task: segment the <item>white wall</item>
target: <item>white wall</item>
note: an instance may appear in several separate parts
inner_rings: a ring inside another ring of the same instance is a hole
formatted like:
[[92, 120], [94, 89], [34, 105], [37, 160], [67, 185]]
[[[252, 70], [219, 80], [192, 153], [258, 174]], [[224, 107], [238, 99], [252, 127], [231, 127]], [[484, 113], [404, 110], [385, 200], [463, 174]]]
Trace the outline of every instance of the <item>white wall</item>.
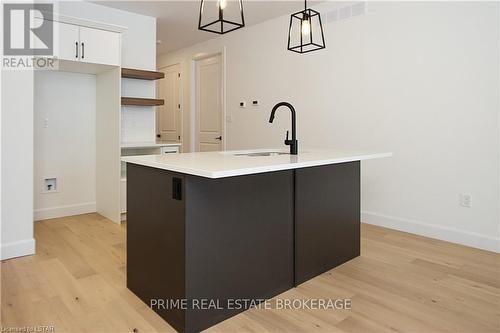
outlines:
[[[34, 198], [35, 220], [92, 212], [96, 210], [96, 75], [53, 71], [36, 71], [35, 76], [34, 103], [34, 159], [35, 163], [34, 172]], [[58, 188], [56, 193], [44, 193], [43, 179], [47, 177], [58, 177]]]
[[[226, 46], [227, 66], [227, 113], [233, 120], [226, 123], [228, 149], [280, 147], [290, 119], [286, 112], [279, 113], [274, 124], [267, 123], [272, 105], [282, 100], [289, 101], [297, 108], [299, 148], [324, 147], [365, 149], [394, 152], [394, 158], [364, 162], [362, 168], [362, 221], [490, 250], [499, 251], [499, 83], [499, 4], [491, 2], [368, 2], [368, 14], [325, 24], [326, 50], [300, 55], [285, 51], [289, 16], [280, 17], [158, 58], [158, 67], [179, 63], [183, 64], [184, 118], [183, 147], [192, 145], [190, 130], [192, 107], [190, 99], [192, 57], [196, 54], [214, 52]], [[459, 192], [472, 194], [472, 208], [460, 207], [458, 203]], [[348, 3], [326, 3], [315, 7], [323, 13], [344, 6]], [[238, 101], [260, 99], [261, 107], [240, 109]]]
[[28, 97], [33, 94], [33, 71], [16, 71], [2, 70], [1, 108], [2, 113], [1, 124], [1, 177], [2, 181], [1, 196], [1, 236], [0, 259], [5, 259], [34, 253], [35, 247], [35, 241], [33, 237], [33, 115], [33, 99]]
[[[35, 241], [33, 237], [33, 224], [24, 222], [33, 220], [33, 209], [19, 209], [19, 204], [24, 204], [28, 207], [33, 207], [33, 154], [26, 153], [33, 150], [33, 99], [25, 97], [33, 95], [33, 72], [28, 70], [24, 71], [17, 71], [1, 70], [0, 75], [1, 86], [0, 101], [1, 110], [0, 125], [1, 141], [0, 150], [0, 177], [1, 181], [0, 202], [0, 259], [4, 259], [33, 253], [35, 248]], [[0, 25], [0, 54], [3, 54], [3, 25]], [[3, 6], [0, 6], [0, 16], [3, 16]]]

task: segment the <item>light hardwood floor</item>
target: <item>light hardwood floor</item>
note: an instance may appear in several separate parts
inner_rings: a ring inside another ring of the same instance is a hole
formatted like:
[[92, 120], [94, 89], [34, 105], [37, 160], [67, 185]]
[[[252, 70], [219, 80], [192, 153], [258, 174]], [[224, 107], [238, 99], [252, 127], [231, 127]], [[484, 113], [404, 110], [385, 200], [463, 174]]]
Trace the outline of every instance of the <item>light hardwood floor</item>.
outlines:
[[[352, 298], [352, 310], [264, 310], [252, 309], [211, 328], [207, 332], [463, 332], [500, 332], [500, 255], [369, 225], [362, 225], [362, 255], [283, 294], [279, 298], [305, 299], [310, 298]], [[37, 246], [37, 255], [3, 261], [1, 265], [1, 322], [3, 327], [45, 325], [54, 325], [56, 332], [142, 332], [173, 332], [172, 328], [125, 288], [125, 226], [117, 226], [95, 213], [34, 223]]]

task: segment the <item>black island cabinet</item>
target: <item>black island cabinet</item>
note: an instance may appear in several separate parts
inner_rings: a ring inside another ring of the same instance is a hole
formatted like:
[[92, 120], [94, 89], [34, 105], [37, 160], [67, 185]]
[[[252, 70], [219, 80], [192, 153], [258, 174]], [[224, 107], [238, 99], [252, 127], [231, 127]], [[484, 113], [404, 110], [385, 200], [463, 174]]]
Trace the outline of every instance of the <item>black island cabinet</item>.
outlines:
[[127, 287], [179, 332], [198, 332], [237, 314], [263, 300], [271, 298], [351, 259], [360, 254], [360, 161], [213, 179], [170, 171], [131, 163], [127, 163]]

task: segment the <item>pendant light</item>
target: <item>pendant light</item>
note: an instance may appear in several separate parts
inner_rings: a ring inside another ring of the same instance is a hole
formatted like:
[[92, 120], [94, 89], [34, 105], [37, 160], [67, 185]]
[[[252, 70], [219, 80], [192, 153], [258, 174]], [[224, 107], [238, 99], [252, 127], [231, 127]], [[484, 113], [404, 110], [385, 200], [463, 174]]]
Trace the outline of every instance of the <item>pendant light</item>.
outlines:
[[235, 30], [244, 27], [245, 25], [243, 10], [242, 0], [230, 1], [232, 0], [201, 0], [200, 8], [198, 29], [201, 30], [219, 34], [224, 34]]
[[299, 53], [305, 53], [326, 48], [325, 43], [320, 13], [307, 7], [307, 0], [304, 0], [304, 10], [295, 13], [291, 15], [290, 20], [288, 40], [288, 50]]

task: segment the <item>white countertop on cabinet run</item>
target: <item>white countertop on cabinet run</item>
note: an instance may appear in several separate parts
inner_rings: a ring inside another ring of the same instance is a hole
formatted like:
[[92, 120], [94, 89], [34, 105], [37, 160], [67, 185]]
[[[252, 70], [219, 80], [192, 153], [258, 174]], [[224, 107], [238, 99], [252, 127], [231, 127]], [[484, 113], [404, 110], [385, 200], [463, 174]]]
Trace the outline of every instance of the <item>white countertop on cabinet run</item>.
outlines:
[[124, 149], [129, 149], [148, 148], [164, 147], [171, 146], [181, 146], [181, 143], [174, 142], [168, 141], [160, 141], [158, 140], [154, 142], [135, 142], [121, 143], [121, 148]]
[[248, 153], [275, 152], [288, 152], [285, 150], [260, 149], [262, 150], [211, 152], [202, 152], [160, 155], [123, 156], [121, 161], [186, 174], [210, 178], [219, 178], [244, 175], [325, 165], [388, 157], [392, 156], [392, 153], [387, 153], [352, 151], [332, 149], [305, 149], [297, 155], [253, 156], [241, 155]]

